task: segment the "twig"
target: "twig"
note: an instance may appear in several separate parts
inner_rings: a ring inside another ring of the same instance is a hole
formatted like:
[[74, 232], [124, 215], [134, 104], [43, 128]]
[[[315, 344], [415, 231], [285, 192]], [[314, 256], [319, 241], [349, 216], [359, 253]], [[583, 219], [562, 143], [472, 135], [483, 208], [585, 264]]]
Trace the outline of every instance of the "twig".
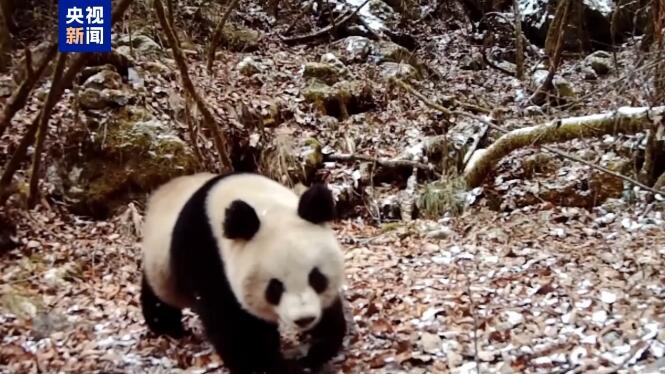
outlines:
[[[57, 44], [53, 43], [49, 46], [47, 51], [39, 62], [36, 71], [28, 71], [26, 73], [25, 78], [15, 90], [5, 105], [1, 114], [0, 115], [0, 136], [2, 136], [16, 113], [25, 106], [27, 98], [46, 68], [51, 62], [57, 51]], [[30, 53], [26, 52], [26, 62], [30, 68], [32, 70], [32, 62], [28, 63], [28, 60], [32, 61]]]
[[434, 169], [432, 165], [410, 160], [397, 160], [379, 159], [364, 155], [350, 154], [333, 154], [324, 156], [325, 161], [333, 161], [342, 162], [357, 161], [372, 162], [381, 166], [393, 168], [398, 167], [415, 167], [421, 169], [432, 171]]
[[[402, 80], [394, 79], [398, 84], [418, 98], [426, 105], [445, 114], [463, 116], [485, 124], [491, 128], [504, 134], [510, 133], [509, 131], [481, 117], [468, 113], [460, 111], [452, 111], [427, 99], [424, 95]], [[631, 184], [639, 187], [655, 194], [662, 194], [663, 192], [639, 182], [631, 178], [585, 160], [555, 149], [542, 145], [541, 148], [560, 157], [583, 164], [592, 168], [621, 179]], [[480, 184], [489, 170], [485, 170], [485, 173], [478, 173], [477, 177], [471, 178], [473, 183], [468, 184], [476, 186]], [[633, 130], [637, 131], [642, 128], [636, 126]], [[648, 117], [652, 118], [654, 116], [650, 115]]]
[[291, 45], [309, 42], [317, 39], [323, 35], [329, 32], [336, 30], [347, 23], [355, 16], [356, 16], [360, 9], [366, 5], [370, 0], [366, 0], [352, 12], [345, 16], [341, 16], [333, 23], [315, 32], [303, 35], [292, 37], [286, 37], [282, 35], [279, 35], [280, 39], [287, 44]]
[[204, 118], [204, 122], [212, 135], [220, 160], [223, 169], [232, 170], [232, 166], [228, 151], [226, 140], [219, 130], [218, 124], [203, 98], [199, 95], [189, 75], [186, 61], [181, 49], [179, 48], [176, 35], [174, 31], [170, 26], [166, 18], [162, 2], [161, 0], [154, 0], [155, 8], [158, 18], [170, 44], [175, 60], [179, 68], [184, 86], [196, 103]]
[[209, 74], [212, 70], [215, 57], [216, 48], [219, 43], [223, 33], [223, 28], [225, 24], [227, 19], [232, 11], [236, 6], [240, 0], [232, 0], [229, 4], [227, 8], [215, 30], [213, 36], [209, 49], [207, 61], [207, 67]]
[[37, 203], [39, 193], [38, 188], [39, 175], [41, 163], [41, 154], [43, 151], [46, 134], [48, 130], [48, 124], [52, 110], [59, 98], [58, 92], [60, 85], [64, 84], [63, 79], [63, 74], [68, 55], [65, 53], [60, 53], [57, 60], [53, 76], [51, 89], [50, 89], [43, 108], [39, 116], [39, 126], [37, 127], [35, 149], [33, 155], [32, 166], [29, 184], [28, 207], [31, 208]]

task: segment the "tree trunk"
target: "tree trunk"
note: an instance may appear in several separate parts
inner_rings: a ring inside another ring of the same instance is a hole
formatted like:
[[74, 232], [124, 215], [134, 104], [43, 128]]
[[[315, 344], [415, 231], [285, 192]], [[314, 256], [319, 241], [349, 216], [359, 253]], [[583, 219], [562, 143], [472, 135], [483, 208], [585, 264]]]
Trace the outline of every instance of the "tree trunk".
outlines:
[[10, 8], [7, 0], [0, 0], [0, 69], [0, 73], [4, 73], [8, 72], [11, 65], [11, 38], [9, 29], [9, 25], [11, 18]]

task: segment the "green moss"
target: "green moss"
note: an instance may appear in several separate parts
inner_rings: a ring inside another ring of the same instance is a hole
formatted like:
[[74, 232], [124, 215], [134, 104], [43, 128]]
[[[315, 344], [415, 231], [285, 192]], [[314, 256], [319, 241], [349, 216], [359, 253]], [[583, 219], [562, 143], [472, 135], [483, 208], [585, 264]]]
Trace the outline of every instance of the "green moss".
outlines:
[[466, 184], [462, 177], [455, 177], [425, 185], [417, 201], [417, 205], [422, 216], [426, 218], [437, 219], [448, 213], [457, 216], [464, 212], [465, 204], [465, 198]]
[[238, 52], [249, 52], [258, 49], [259, 43], [261, 36], [259, 32], [238, 24], [230, 22], [226, 22], [223, 29], [221, 43], [230, 50]]
[[173, 177], [195, 171], [199, 167], [195, 154], [183, 141], [167, 128], [167, 124], [157, 121], [142, 109], [130, 107], [120, 112], [116, 118], [93, 130], [92, 140], [84, 147], [83, 158], [78, 161], [81, 172], [69, 190], [69, 198], [80, 204], [83, 212], [87, 214], [89, 210], [100, 210], [103, 216], [117, 199], [128, 198], [131, 192], [146, 192]]
[[334, 66], [330, 64], [318, 62], [309, 62], [304, 65], [303, 77], [308, 78], [315, 78], [320, 80], [328, 84], [334, 84], [338, 81], [340, 76], [342, 73]]

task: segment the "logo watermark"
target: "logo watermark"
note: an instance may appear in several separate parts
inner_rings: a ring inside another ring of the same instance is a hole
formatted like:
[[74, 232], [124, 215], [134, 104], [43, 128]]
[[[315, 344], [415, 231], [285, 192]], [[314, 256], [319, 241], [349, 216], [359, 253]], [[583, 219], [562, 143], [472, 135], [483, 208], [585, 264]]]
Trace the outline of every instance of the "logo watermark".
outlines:
[[111, 45], [111, 0], [58, 0], [58, 15], [59, 17], [58, 26], [59, 52], [110, 52], [112, 48]]

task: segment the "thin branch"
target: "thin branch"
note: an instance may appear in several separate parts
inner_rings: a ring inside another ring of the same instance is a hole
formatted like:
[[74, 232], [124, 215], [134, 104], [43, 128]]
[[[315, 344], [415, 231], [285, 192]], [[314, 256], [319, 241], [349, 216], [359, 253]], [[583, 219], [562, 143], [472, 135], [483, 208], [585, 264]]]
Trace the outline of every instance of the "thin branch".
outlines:
[[364, 7], [370, 0], [366, 0], [352, 12], [345, 16], [341, 16], [333, 23], [315, 32], [303, 35], [291, 37], [286, 37], [282, 35], [279, 35], [280, 39], [287, 44], [291, 45], [305, 43], [315, 40], [328, 33], [336, 30], [347, 23], [355, 16], [356, 16], [360, 9]]
[[201, 96], [197, 92], [195, 87], [190, 78], [186, 61], [183, 53], [179, 46], [175, 32], [170, 26], [167, 20], [161, 0], [155, 0], [154, 2], [157, 15], [163, 29], [166, 34], [176, 62], [179, 68], [184, 86], [195, 101], [204, 118], [204, 122], [211, 133], [221, 162], [222, 168], [232, 170], [232, 164], [229, 155], [226, 140], [219, 130], [219, 126], [208, 106]]
[[[39, 62], [36, 71], [27, 71], [24, 79], [21, 83], [15, 90], [10, 98], [9, 98], [0, 115], [0, 136], [2, 136], [16, 113], [25, 106], [28, 97], [30, 93], [48, 65], [50, 64], [57, 52], [57, 44], [54, 43], [49, 46], [47, 51]], [[26, 62], [31, 69], [32, 62], [29, 62], [31, 54], [26, 50]]]
[[[485, 124], [491, 128], [504, 134], [510, 133], [501, 127], [481, 117], [468, 113], [460, 111], [452, 111], [431, 101], [421, 93], [405, 82], [398, 79], [394, 80], [406, 90], [418, 98], [426, 105], [445, 114], [463, 116]], [[592, 168], [621, 179], [631, 184], [639, 187], [655, 194], [663, 193], [657, 189], [647, 186], [631, 178], [585, 160], [547, 146], [541, 145], [541, 148], [558, 156], [576, 162], [581, 163]], [[483, 168], [484, 172], [478, 172], [477, 175], [472, 176], [466, 175], [467, 185], [472, 186], [476, 186], [480, 185], [489, 171], [493, 164]], [[607, 127], [603, 129], [591, 128], [585, 129], [584, 137], [597, 136], [606, 133], [611, 133], [617, 128], [621, 128], [616, 122], [609, 128]], [[632, 133], [641, 131], [644, 125], [642, 116], [639, 118], [632, 118], [633, 122], [628, 128], [622, 128], [624, 133]], [[653, 113], [649, 113], [649, 110], [645, 108], [643, 115], [647, 121], [653, 117]], [[552, 141], [546, 137], [540, 136], [538, 140], [540, 144]], [[615, 114], [621, 117], [612, 121], [617, 121], [621, 119], [626, 120], [625, 115], [619, 111]], [[550, 126], [555, 125], [561, 128], [561, 124], [559, 121], [544, 126]], [[665, 107], [653, 108], [660, 112], [665, 112]], [[524, 144], [519, 146], [534, 146], [533, 142], [529, 140], [528, 144]], [[505, 156], [517, 147], [509, 150], [500, 157]], [[571, 138], [580, 138], [580, 136], [575, 136]], [[556, 141], [563, 141], [560, 137]], [[599, 115], [586, 117], [593, 118]], [[609, 132], [601, 132], [605, 130]], [[493, 145], [498, 142], [498, 139]]]
[[209, 49], [207, 61], [207, 67], [209, 74], [212, 70], [215, 57], [216, 49], [218, 45], [223, 34], [223, 28], [225, 24], [227, 19], [232, 11], [236, 6], [240, 0], [232, 0], [229, 4], [227, 8], [215, 30], [213, 36]]

